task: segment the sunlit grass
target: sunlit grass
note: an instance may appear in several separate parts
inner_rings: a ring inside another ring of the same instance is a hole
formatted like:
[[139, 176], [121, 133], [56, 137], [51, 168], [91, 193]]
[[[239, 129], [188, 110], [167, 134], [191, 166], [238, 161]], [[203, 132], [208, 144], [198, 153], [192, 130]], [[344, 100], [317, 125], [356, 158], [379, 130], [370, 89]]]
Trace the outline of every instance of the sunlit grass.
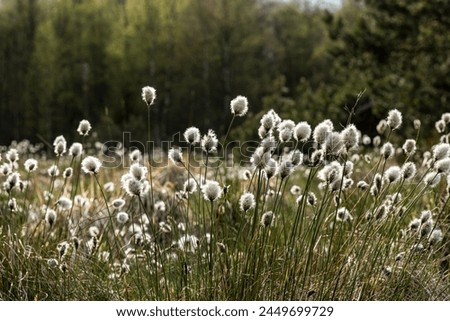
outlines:
[[[235, 157], [249, 165], [216, 166], [216, 152], [222, 151], [215, 133], [211, 130], [202, 136], [194, 126], [185, 132], [186, 146], [169, 150], [169, 160], [165, 166], [154, 166], [155, 152], [118, 149], [114, 155], [104, 153], [103, 148], [87, 148], [90, 128], [84, 120], [78, 129], [82, 139], [67, 151], [67, 143], [61, 135], [54, 142], [54, 159], [46, 159], [30, 148], [8, 148], [1, 168], [3, 188], [0, 198], [0, 299], [5, 300], [444, 300], [450, 298], [448, 275], [449, 246], [448, 242], [450, 147], [448, 143], [448, 116], [443, 115], [439, 130], [441, 141], [432, 146], [416, 146], [416, 137], [397, 147], [391, 140], [404, 125], [400, 112], [393, 110], [377, 127], [380, 136], [370, 138], [359, 131], [349, 122], [343, 130], [337, 131], [329, 119], [312, 128], [308, 123], [280, 119], [273, 110], [264, 115], [258, 133], [261, 139], [251, 158]], [[234, 118], [244, 116], [249, 105], [244, 96], [232, 101], [231, 110]], [[226, 145], [229, 128], [221, 144]]]

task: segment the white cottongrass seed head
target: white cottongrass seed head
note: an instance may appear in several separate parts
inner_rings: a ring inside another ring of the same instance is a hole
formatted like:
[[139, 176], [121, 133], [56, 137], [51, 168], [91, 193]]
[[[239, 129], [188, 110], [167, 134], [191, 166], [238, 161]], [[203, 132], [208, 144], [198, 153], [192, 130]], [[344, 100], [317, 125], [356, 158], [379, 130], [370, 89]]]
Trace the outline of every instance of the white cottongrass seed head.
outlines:
[[441, 118], [445, 123], [446, 124], [450, 124], [450, 112], [445, 112], [447, 113], [443, 113], [441, 116]]
[[260, 127], [259, 125], [258, 131], [258, 135], [260, 139], [264, 139], [264, 138], [273, 131], [269, 130], [271, 131], [266, 130], [262, 125]]
[[402, 123], [402, 115], [400, 111], [396, 109], [393, 109], [388, 112], [387, 120], [387, 125], [393, 130], [395, 130], [401, 127]]
[[113, 182], [109, 181], [111, 182], [106, 182], [103, 186], [104, 191], [110, 193], [111, 193], [115, 190], [115, 186], [114, 182]]
[[310, 161], [312, 166], [316, 166], [323, 162], [324, 158], [324, 151], [321, 149], [317, 149], [311, 154]]
[[177, 148], [171, 148], [168, 153], [168, 156], [171, 161], [176, 165], [182, 165], [183, 163], [183, 158], [181, 149]]
[[278, 172], [279, 176], [283, 179], [287, 177], [293, 172], [294, 168], [294, 166], [290, 159], [286, 159], [284, 160], [283, 160], [278, 168]]
[[200, 130], [198, 128], [194, 127], [190, 127], [186, 129], [184, 133], [184, 137], [185, 141], [191, 145], [194, 145], [200, 142], [201, 138]]
[[154, 208], [155, 212], [157, 212], [162, 213], [166, 211], [166, 203], [165, 205], [164, 201], [160, 200], [156, 202], [155, 201]]
[[214, 131], [210, 129], [209, 129], [207, 134], [204, 135], [201, 141], [201, 146], [204, 151], [209, 154], [211, 153], [215, 153], [217, 150], [218, 140]]
[[12, 148], [8, 150], [6, 154], [6, 158], [10, 163], [14, 163], [18, 161], [19, 159], [19, 154], [17, 150], [18, 149]]
[[57, 260], [53, 258], [52, 259], [48, 259], [47, 262], [48, 266], [51, 268], [57, 268], [59, 264]]
[[248, 192], [242, 194], [240, 198], [239, 205], [240, 203], [240, 209], [245, 212], [246, 212], [251, 209], [255, 208], [256, 204], [254, 195], [252, 193]]
[[303, 154], [298, 150], [294, 150], [289, 154], [289, 158], [291, 161], [294, 167], [301, 165], [303, 161]]
[[53, 226], [56, 220], [57, 216], [56, 212], [55, 211], [51, 209], [47, 209], [45, 213], [45, 220], [50, 226], [51, 227]]
[[446, 143], [439, 143], [433, 147], [433, 157], [434, 161], [437, 161], [445, 158], [450, 157], [450, 144]]
[[321, 181], [326, 183], [329, 184], [333, 182], [342, 176], [342, 166], [337, 162], [335, 161], [325, 166], [319, 171], [317, 176]]
[[201, 186], [201, 190], [203, 194], [204, 199], [212, 202], [218, 199], [222, 196], [223, 190], [217, 181], [209, 180], [207, 180], [206, 183]]
[[353, 218], [349, 211], [344, 207], [342, 207], [338, 209], [336, 213], [336, 220], [339, 221], [344, 222], [353, 220]]
[[54, 150], [55, 155], [58, 156], [62, 156], [66, 151], [66, 144], [65, 144], [61, 142], [59, 142], [59, 143], [55, 145]]
[[357, 163], [361, 160], [361, 156], [363, 155], [357, 154], [353, 154], [350, 159], [353, 163]]
[[53, 165], [49, 167], [47, 171], [49, 176], [54, 177], [59, 175], [59, 170], [57, 166], [55, 165]]
[[248, 101], [246, 97], [239, 95], [231, 101], [230, 105], [231, 113], [235, 115], [236, 116], [241, 117], [243, 116], [247, 113], [248, 109]]
[[364, 134], [362, 137], [362, 144], [365, 145], [370, 145], [372, 141], [370, 137], [368, 135]]
[[72, 206], [72, 201], [68, 198], [64, 196], [63, 196], [59, 198], [59, 199], [56, 203], [61, 210], [69, 210]]
[[309, 204], [311, 206], [315, 206], [317, 202], [317, 198], [315, 194], [313, 192], [309, 192], [307, 196], [307, 204]]
[[354, 167], [354, 163], [351, 161], [346, 161], [343, 165], [343, 172], [344, 176], [348, 178], [352, 175]]
[[44, 199], [45, 201], [49, 201], [49, 200], [53, 199], [53, 194], [48, 191], [44, 191], [43, 193]]
[[141, 181], [145, 178], [148, 172], [147, 168], [144, 166], [139, 165], [141, 164], [135, 163], [130, 166], [129, 174], [130, 173], [136, 180]]
[[119, 198], [114, 200], [113, 200], [111, 204], [114, 208], [120, 210], [125, 204], [125, 200], [121, 199], [123, 198]]
[[388, 126], [387, 123], [388, 122], [384, 119], [383, 119], [377, 124], [376, 129], [378, 133], [378, 134], [382, 135], [385, 131]]
[[71, 167], [67, 167], [63, 172], [63, 177], [66, 179], [70, 178], [73, 174], [73, 168]]
[[413, 124], [415, 130], [419, 130], [421, 126], [421, 122], [420, 119], [414, 119]]
[[395, 152], [395, 150], [393, 146], [390, 142], [384, 143], [380, 150], [380, 153], [384, 159], [388, 159], [394, 156]]
[[310, 138], [312, 130], [310, 125], [307, 122], [303, 121], [301, 122], [300, 122], [295, 126], [293, 134], [294, 138], [296, 141], [305, 142]]
[[90, 122], [87, 120], [81, 120], [77, 129], [77, 132], [82, 136], [87, 136], [92, 127], [91, 126]]
[[186, 251], [193, 253], [195, 253], [195, 252], [198, 247], [200, 243], [198, 238], [196, 236], [192, 235], [183, 235], [177, 242], [178, 246], [181, 250]]
[[289, 120], [283, 120], [283, 121], [279, 123], [277, 128], [279, 133], [279, 138], [281, 142], [285, 142], [289, 141], [292, 137], [295, 126], [295, 123], [291, 120], [287, 119]]
[[288, 128], [285, 128], [279, 131], [279, 138], [280, 142], [284, 143], [289, 141], [292, 137], [293, 133], [293, 130]]
[[412, 179], [416, 174], [416, 165], [412, 162], [406, 162], [402, 167], [402, 175], [403, 179], [408, 180]]
[[116, 216], [116, 219], [119, 224], [124, 224], [129, 220], [129, 216], [126, 212], [120, 211], [122, 212], [118, 212]]
[[278, 171], [278, 164], [274, 159], [270, 158], [269, 158], [266, 163], [264, 167], [264, 171], [266, 175], [267, 179], [269, 179], [276, 175]]
[[278, 123], [277, 127], [279, 131], [286, 130], [284, 129], [288, 129], [292, 131], [293, 131], [295, 127], [295, 124], [293, 120], [287, 119]]
[[269, 109], [268, 115], [269, 113], [272, 117], [274, 122], [274, 127], [277, 126], [278, 126], [278, 124], [282, 121], [278, 114], [272, 109], [270, 111]]
[[142, 154], [140, 150], [138, 149], [133, 149], [129, 154], [130, 161], [133, 163], [139, 163], [142, 158]]
[[296, 196], [301, 194], [301, 188], [297, 185], [293, 185], [290, 190], [290, 192], [291, 194]]
[[438, 228], [435, 228], [431, 233], [428, 239], [429, 239], [430, 246], [433, 246], [439, 243], [443, 240], [443, 235], [442, 231]]
[[330, 135], [333, 129], [332, 122], [330, 127], [330, 122], [329, 120], [325, 120], [317, 125], [314, 130], [313, 133], [313, 138], [316, 143], [320, 145], [324, 144], [328, 135]]
[[82, 154], [83, 150], [83, 147], [81, 143], [76, 142], [74, 143], [73, 143], [69, 149], [69, 155], [76, 157]]
[[269, 152], [265, 152], [263, 146], [262, 148], [261, 146], [256, 148], [250, 160], [251, 163], [254, 167], [262, 169], [266, 166], [268, 162], [271, 158], [271, 153]]
[[375, 136], [372, 140], [373, 146], [375, 147], [379, 147], [381, 144], [381, 137], [377, 135], [378, 136]]
[[27, 159], [24, 164], [25, 170], [29, 173], [34, 172], [38, 167], [38, 161], [30, 158], [31, 159]]
[[383, 184], [382, 175], [380, 173], [376, 173], [373, 178], [373, 185], [377, 187], [378, 189], [382, 189], [381, 188]]
[[440, 134], [444, 133], [446, 128], [446, 124], [444, 120], [440, 119], [442, 120], [439, 120], [435, 123], [435, 127], [438, 133]]
[[358, 148], [359, 143], [360, 139], [360, 133], [355, 126], [356, 125], [350, 124], [343, 131], [342, 129], [341, 135], [346, 151], [350, 151]]
[[273, 135], [269, 134], [263, 139], [262, 140], [260, 145], [263, 149], [264, 152], [273, 152], [275, 149], [277, 145], [276, 139], [275, 139]]
[[425, 223], [427, 221], [431, 219], [432, 215], [431, 211], [427, 210], [425, 210], [421, 212], [420, 219], [421, 223]]
[[450, 172], [450, 158], [448, 157], [439, 160], [435, 162], [434, 167], [437, 171], [438, 173], [447, 174]]
[[197, 184], [195, 180], [196, 179], [190, 178], [184, 182], [183, 189], [184, 192], [190, 194], [195, 193], [197, 190]]
[[17, 210], [17, 203], [16, 198], [13, 197], [8, 200], [8, 207], [11, 212], [16, 212]]
[[413, 139], [407, 139], [403, 145], [402, 148], [406, 156], [412, 156], [416, 151], [416, 141]]
[[260, 121], [261, 126], [267, 131], [270, 131], [275, 125], [275, 121], [272, 115], [273, 114], [268, 113], [264, 115], [263, 115]]
[[58, 135], [60, 136], [57, 136], [53, 142], [53, 146], [55, 146], [59, 144], [62, 144], [67, 146], [67, 142], [63, 135]]
[[421, 224], [420, 229], [420, 236], [423, 237], [429, 235], [432, 230], [434, 227], [434, 221], [430, 219], [425, 222]]
[[10, 163], [2, 163], [4, 164], [0, 165], [0, 173], [5, 176], [9, 175], [11, 173], [12, 169], [12, 167]]
[[20, 173], [16, 172], [11, 172], [13, 173], [9, 174], [6, 181], [10, 186], [12, 188], [19, 186], [20, 182], [21, 182], [20, 177]]
[[56, 137], [53, 143], [53, 146], [55, 146], [60, 143], [67, 144], [67, 142], [63, 135], [60, 135]]
[[322, 145], [326, 156], [339, 156], [342, 152], [343, 151], [344, 143], [340, 134], [336, 132], [331, 132], [333, 133], [328, 134], [323, 145]]
[[366, 181], [362, 180], [360, 181], [358, 181], [357, 185], [357, 189], [358, 188], [362, 190], [365, 190], [370, 186]]
[[86, 174], [97, 174], [99, 171], [102, 165], [102, 162], [97, 158], [93, 156], [86, 156], [81, 163], [81, 168], [84, 172]]
[[261, 225], [266, 228], [271, 226], [273, 223], [274, 219], [274, 215], [272, 211], [268, 211], [263, 214], [261, 218]]
[[142, 88], [142, 93], [141, 95], [143, 100], [147, 105], [149, 107], [153, 104], [156, 98], [156, 92], [155, 88], [148, 86], [146, 86]]
[[123, 180], [124, 176], [122, 176], [122, 186], [126, 193], [130, 196], [136, 196], [140, 197], [145, 195], [149, 192], [150, 186], [147, 180], [141, 180], [143, 181], [138, 180], [131, 175], [130, 175], [126, 178], [128, 179], [124, 179]]
[[61, 136], [56, 137], [53, 143], [54, 148], [54, 152], [56, 156], [62, 156], [66, 151], [67, 144], [66, 140], [63, 135], [59, 135]]
[[429, 186], [433, 188], [439, 184], [441, 179], [441, 175], [439, 173], [432, 171], [425, 175], [424, 179], [424, 183]]
[[415, 218], [411, 221], [410, 222], [408, 226], [408, 230], [414, 232], [416, 232], [419, 228], [421, 223], [420, 219], [416, 218]]
[[394, 183], [398, 181], [400, 179], [402, 172], [399, 166], [391, 166], [385, 171], [384, 176], [385, 180], [389, 183]]
[[440, 138], [440, 142], [443, 143], [450, 143], [450, 133], [448, 134], [442, 135]]

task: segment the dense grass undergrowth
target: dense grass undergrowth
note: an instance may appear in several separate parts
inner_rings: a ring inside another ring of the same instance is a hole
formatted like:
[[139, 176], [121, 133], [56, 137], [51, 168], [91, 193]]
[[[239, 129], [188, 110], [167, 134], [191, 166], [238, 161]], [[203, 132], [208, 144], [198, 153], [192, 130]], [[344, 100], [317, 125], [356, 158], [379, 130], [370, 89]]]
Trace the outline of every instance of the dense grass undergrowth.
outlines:
[[[330, 120], [325, 120], [312, 129], [308, 123], [280, 119], [273, 110], [263, 116], [258, 134], [261, 139], [252, 151], [247, 163], [220, 162], [217, 152], [224, 154], [228, 133], [220, 144], [212, 129], [202, 136], [196, 127], [185, 130], [183, 146], [170, 148], [167, 166], [160, 165], [168, 158], [163, 155], [156, 166], [154, 153], [121, 148], [106, 153], [99, 143], [97, 149], [86, 149], [91, 127], [88, 121], [82, 121], [78, 129], [80, 140], [68, 149], [66, 140], [61, 136], [54, 140], [55, 157], [51, 160], [42, 158], [25, 144], [8, 148], [3, 154], [3, 163], [0, 167], [3, 188], [0, 200], [0, 299], [5, 300], [443, 300], [450, 299], [448, 274], [449, 242], [450, 145], [448, 132], [450, 113], [443, 114], [435, 125], [441, 139], [432, 146], [416, 146], [421, 128], [419, 120], [404, 125], [400, 111], [393, 110], [376, 126], [380, 136], [371, 138], [360, 132], [350, 121], [337, 129]], [[239, 96], [231, 102], [232, 118], [245, 116], [248, 107], [246, 97]], [[415, 126], [417, 137], [398, 144], [395, 135], [404, 126]], [[149, 110], [155, 97], [154, 88], [144, 87], [143, 98]], [[234, 148], [234, 160], [245, 161], [245, 153]]]

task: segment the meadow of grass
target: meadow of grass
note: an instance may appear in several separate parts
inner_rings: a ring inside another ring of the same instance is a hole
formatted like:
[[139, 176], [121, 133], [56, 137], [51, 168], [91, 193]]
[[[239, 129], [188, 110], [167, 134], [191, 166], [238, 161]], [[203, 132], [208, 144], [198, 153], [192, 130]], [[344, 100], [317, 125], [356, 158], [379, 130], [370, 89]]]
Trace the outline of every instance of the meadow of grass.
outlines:
[[[378, 136], [370, 137], [359, 131], [349, 118], [347, 124], [336, 126], [328, 119], [313, 128], [307, 123], [281, 119], [272, 109], [262, 117], [258, 134], [261, 140], [255, 144], [248, 159], [234, 147], [234, 158], [221, 162], [230, 130], [220, 143], [212, 129], [202, 136], [196, 127], [189, 127], [184, 134], [184, 144], [171, 148], [167, 154], [120, 148], [107, 151], [90, 136], [91, 125], [85, 119], [79, 126], [80, 141], [69, 146], [62, 135], [54, 140], [54, 156], [46, 159], [28, 143], [12, 145], [3, 151], [0, 169], [3, 187], [0, 197], [0, 300], [445, 300], [450, 299], [448, 268], [450, 252], [449, 239], [450, 150], [449, 135], [450, 113], [445, 113], [436, 123], [439, 140], [429, 146], [418, 146], [421, 123], [405, 124], [399, 110], [392, 110], [377, 126]], [[248, 107], [246, 97], [239, 96], [231, 102], [232, 124], [235, 117], [245, 117]], [[415, 126], [417, 136], [400, 143], [396, 135], [404, 126]], [[149, 112], [155, 98], [154, 88], [144, 87], [143, 96]], [[150, 134], [151, 118], [148, 112], [148, 126]]]

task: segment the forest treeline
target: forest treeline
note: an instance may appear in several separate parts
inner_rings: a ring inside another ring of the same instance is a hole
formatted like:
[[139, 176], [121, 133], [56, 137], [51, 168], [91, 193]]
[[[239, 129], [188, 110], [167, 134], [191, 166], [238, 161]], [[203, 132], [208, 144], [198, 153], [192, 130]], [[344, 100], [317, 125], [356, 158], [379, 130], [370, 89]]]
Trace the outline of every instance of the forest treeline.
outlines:
[[423, 136], [433, 135], [434, 123], [444, 111], [448, 111], [450, 54], [450, 2], [446, 0], [398, 0], [346, 0], [341, 7], [334, 10], [314, 6], [307, 1], [219, 0], [0, 0], [0, 144], [8, 144], [12, 140], [50, 141], [57, 135], [75, 136], [77, 123], [82, 119], [90, 120], [101, 141], [122, 139], [123, 132], [130, 132], [132, 140], [144, 140], [146, 136], [147, 108], [140, 95], [141, 87], [149, 85], [157, 88], [157, 99], [152, 109], [152, 136], [156, 141], [169, 139], [195, 122], [203, 132], [212, 127], [222, 136], [230, 119], [229, 101], [238, 95], [247, 95], [250, 105], [250, 116], [236, 122], [233, 138], [250, 139], [257, 135], [247, 128], [255, 128], [256, 116], [273, 107], [283, 116], [307, 121], [314, 125], [325, 118], [344, 124], [361, 92], [353, 118], [360, 128], [371, 126], [386, 114], [386, 110], [395, 107], [402, 111], [406, 119], [404, 135], [412, 133], [412, 120], [408, 115], [419, 115], [424, 127]]

